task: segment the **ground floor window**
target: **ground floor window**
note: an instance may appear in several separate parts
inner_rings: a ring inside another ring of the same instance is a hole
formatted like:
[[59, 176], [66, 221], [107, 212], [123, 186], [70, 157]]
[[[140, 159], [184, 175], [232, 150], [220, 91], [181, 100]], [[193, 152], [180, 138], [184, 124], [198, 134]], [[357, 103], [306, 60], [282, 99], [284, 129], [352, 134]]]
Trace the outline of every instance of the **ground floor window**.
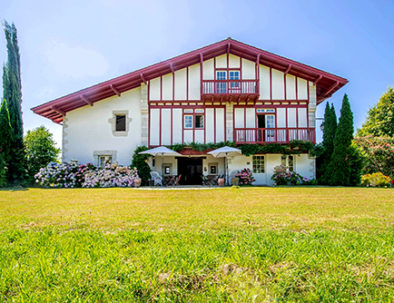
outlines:
[[283, 155], [282, 154], [281, 161], [281, 165], [285, 166], [289, 171], [294, 171], [295, 165], [295, 157], [292, 155], [287, 155], [289, 156]]
[[109, 163], [110, 165], [112, 162], [112, 155], [99, 155], [98, 158], [98, 164], [100, 168], [104, 168], [105, 164]]
[[216, 175], [217, 173], [217, 166], [215, 163], [214, 165], [210, 165], [209, 168], [209, 173], [212, 175]]
[[260, 155], [254, 155], [253, 158], [253, 173], [263, 173], [265, 172], [264, 161], [264, 156]]

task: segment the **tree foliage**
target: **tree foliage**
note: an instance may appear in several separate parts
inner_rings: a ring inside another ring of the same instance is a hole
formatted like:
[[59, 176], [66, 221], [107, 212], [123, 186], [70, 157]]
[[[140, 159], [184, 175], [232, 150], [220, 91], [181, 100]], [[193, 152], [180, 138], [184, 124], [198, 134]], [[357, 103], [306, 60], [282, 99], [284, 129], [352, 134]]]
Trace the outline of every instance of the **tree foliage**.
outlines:
[[[10, 25], [6, 22], [4, 24], [4, 31], [6, 39], [7, 51], [7, 61], [3, 68], [3, 99], [6, 99], [9, 118], [9, 123], [11, 127], [11, 136], [5, 144], [9, 147], [4, 150], [6, 154], [4, 156], [8, 170], [7, 171], [7, 180], [12, 183], [23, 181], [26, 176], [26, 165], [23, 138], [23, 131], [21, 105], [22, 100], [21, 85], [20, 62], [19, 50], [17, 36], [17, 31], [14, 24]], [[0, 128], [0, 133], [7, 132], [8, 126], [3, 125], [6, 129]]]
[[363, 158], [364, 158], [362, 170], [364, 174], [370, 174], [374, 173], [379, 172], [394, 179], [394, 138], [386, 137], [376, 137], [369, 135], [370, 136], [358, 137], [354, 137], [354, 142], [362, 152]]
[[33, 130], [28, 131], [24, 139], [25, 149], [26, 151], [27, 167], [30, 177], [33, 177], [41, 168], [46, 167], [48, 163], [56, 161], [59, 155], [60, 149], [56, 148], [55, 141], [53, 140], [53, 136], [45, 126], [41, 126]]
[[370, 135], [377, 137], [394, 137], [394, 88], [389, 88], [386, 93], [384, 93], [377, 104], [369, 110], [367, 118], [361, 129], [358, 130], [357, 135], [358, 137], [362, 137]]
[[335, 105], [327, 103], [325, 108], [324, 121], [322, 125], [323, 127], [323, 140], [322, 144], [323, 152], [317, 160], [317, 174], [320, 182], [324, 184], [328, 183], [329, 176], [327, 174], [327, 168], [329, 164], [334, 148], [334, 140], [337, 128], [337, 119], [334, 106]]
[[10, 155], [11, 143], [12, 133], [12, 129], [10, 121], [10, 117], [8, 107], [7, 100], [3, 99], [0, 108], [0, 133], [1, 131], [0, 140], [0, 187], [5, 186], [7, 182], [7, 174], [8, 168], [7, 163], [9, 162], [11, 154]]
[[360, 182], [360, 178], [362, 161], [361, 157], [355, 145], [352, 144], [353, 134], [354, 130], [353, 123], [353, 115], [347, 95], [345, 93], [343, 100], [341, 110], [341, 114], [334, 139], [334, 147], [330, 162], [325, 173], [329, 178], [328, 183], [331, 185], [342, 185], [347, 186], [352, 185], [356, 185]]

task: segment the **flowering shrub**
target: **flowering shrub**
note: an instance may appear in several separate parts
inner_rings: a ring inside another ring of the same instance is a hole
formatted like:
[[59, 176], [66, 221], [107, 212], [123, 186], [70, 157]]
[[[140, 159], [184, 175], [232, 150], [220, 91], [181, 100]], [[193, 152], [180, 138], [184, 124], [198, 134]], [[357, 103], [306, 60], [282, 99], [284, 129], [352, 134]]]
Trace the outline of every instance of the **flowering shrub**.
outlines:
[[373, 187], [386, 187], [391, 186], [393, 185], [393, 181], [389, 176], [385, 176], [383, 173], [379, 172], [376, 173], [363, 175], [361, 178], [361, 184], [362, 186]]
[[281, 165], [274, 167], [274, 175], [270, 178], [274, 181], [275, 185], [287, 185], [289, 184], [294, 185], [299, 184], [302, 182], [302, 178], [300, 175], [293, 171], [287, 171], [286, 167], [282, 165]]
[[239, 184], [242, 185], [251, 185], [255, 180], [252, 173], [250, 169], [246, 168], [236, 174], [236, 175], [234, 176], [239, 178]]
[[86, 172], [90, 169], [95, 167], [91, 164], [84, 165], [80, 165], [74, 161], [70, 163], [61, 163], [61, 164], [54, 162], [49, 163], [45, 168], [41, 168], [39, 172], [34, 176], [37, 183], [45, 187], [54, 187], [69, 188], [80, 187], [84, 181], [84, 176]]
[[93, 164], [80, 165], [76, 162], [57, 164], [59, 163], [51, 162], [45, 168], [41, 168], [39, 172], [35, 176], [36, 182], [42, 186], [47, 187], [69, 188], [82, 187], [125, 187], [134, 185], [134, 179], [138, 177], [137, 171], [127, 167], [119, 166], [116, 164], [106, 164], [104, 169], [96, 168]]
[[85, 176], [85, 180], [81, 187], [130, 187], [134, 186], [134, 181], [138, 176], [136, 169], [131, 169], [128, 167], [120, 166], [116, 163], [112, 164], [107, 163], [103, 169], [97, 169], [88, 171]]

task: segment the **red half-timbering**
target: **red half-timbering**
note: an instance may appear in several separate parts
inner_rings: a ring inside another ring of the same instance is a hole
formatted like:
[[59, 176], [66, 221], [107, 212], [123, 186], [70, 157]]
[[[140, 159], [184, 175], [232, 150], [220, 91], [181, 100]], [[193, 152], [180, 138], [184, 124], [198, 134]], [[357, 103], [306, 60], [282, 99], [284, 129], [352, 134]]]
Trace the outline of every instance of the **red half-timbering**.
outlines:
[[[251, 61], [256, 62], [256, 68], [261, 64], [312, 82], [317, 85], [317, 103], [321, 103], [348, 82], [346, 79], [289, 59], [279, 56], [232, 39], [227, 39], [150, 66], [90, 87], [48, 102], [31, 109], [36, 113], [57, 123], [61, 123], [66, 113], [86, 105], [92, 106], [96, 102], [115, 95], [119, 96], [126, 91], [138, 87], [142, 83], [146, 83], [150, 80], [204, 61], [226, 53], [235, 55]], [[236, 103], [247, 102], [255, 102], [259, 97], [258, 74], [256, 69], [256, 79], [252, 80], [214, 80], [203, 80], [201, 75], [201, 102], [222, 102], [231, 101]], [[287, 133], [286, 137], [291, 137], [291, 133]]]

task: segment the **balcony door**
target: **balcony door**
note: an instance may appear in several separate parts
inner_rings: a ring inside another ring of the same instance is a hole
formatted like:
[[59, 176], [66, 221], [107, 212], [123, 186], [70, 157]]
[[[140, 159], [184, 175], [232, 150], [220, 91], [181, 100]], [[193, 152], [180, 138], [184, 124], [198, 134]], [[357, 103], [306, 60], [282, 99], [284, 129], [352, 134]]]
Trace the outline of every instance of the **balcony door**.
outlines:
[[275, 115], [267, 114], [257, 114], [257, 138], [258, 142], [275, 142]]

